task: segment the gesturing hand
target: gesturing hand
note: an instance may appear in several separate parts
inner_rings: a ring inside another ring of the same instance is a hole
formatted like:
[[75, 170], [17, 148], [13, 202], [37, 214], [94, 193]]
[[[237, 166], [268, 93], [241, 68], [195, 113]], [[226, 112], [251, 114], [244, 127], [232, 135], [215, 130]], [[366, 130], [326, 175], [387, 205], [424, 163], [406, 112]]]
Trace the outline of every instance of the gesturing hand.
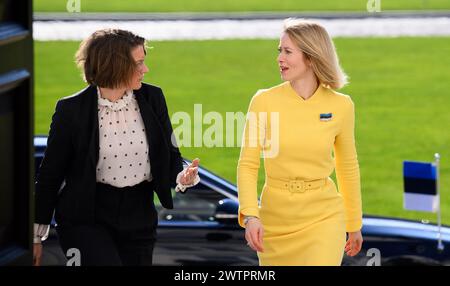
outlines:
[[200, 160], [200, 159], [197, 158], [192, 161], [192, 162], [185, 170], [183, 175], [182, 175], [180, 179], [180, 183], [184, 185], [189, 185], [193, 184], [196, 176], [197, 176], [198, 172], [198, 168]]

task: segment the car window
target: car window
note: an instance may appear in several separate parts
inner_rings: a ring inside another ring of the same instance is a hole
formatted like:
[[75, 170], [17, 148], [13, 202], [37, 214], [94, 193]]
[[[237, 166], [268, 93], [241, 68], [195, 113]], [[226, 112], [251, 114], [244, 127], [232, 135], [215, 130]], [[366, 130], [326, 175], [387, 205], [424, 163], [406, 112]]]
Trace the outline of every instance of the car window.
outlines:
[[214, 221], [215, 210], [218, 202], [226, 197], [218, 192], [215, 191], [201, 183], [189, 189], [184, 193], [180, 193], [174, 192], [173, 199], [174, 205], [174, 209], [165, 209], [160, 206], [157, 206], [159, 216], [159, 220], [174, 221]]

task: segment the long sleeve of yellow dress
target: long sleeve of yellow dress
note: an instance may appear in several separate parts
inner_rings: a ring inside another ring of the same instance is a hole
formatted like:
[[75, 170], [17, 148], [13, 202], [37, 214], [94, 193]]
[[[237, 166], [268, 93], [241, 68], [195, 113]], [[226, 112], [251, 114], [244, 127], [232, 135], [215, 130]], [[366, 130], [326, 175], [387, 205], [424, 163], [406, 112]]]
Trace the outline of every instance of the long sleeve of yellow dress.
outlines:
[[346, 232], [354, 232], [360, 230], [362, 226], [362, 210], [361, 203], [360, 180], [360, 175], [354, 136], [355, 116], [353, 103], [350, 99], [350, 103], [347, 110], [345, 111], [346, 117], [343, 123], [342, 130], [336, 137], [334, 145], [336, 172], [336, 176], [340, 193], [343, 195], [346, 215]]
[[259, 141], [263, 135], [261, 131], [261, 122], [259, 119], [258, 112], [263, 112], [265, 109], [264, 104], [261, 97], [258, 96], [259, 91], [252, 99], [248, 108], [246, 124], [244, 129], [244, 133], [240, 157], [238, 164], [238, 178], [237, 176], [238, 189], [242, 189], [244, 191], [238, 193], [240, 206], [239, 209], [239, 224], [244, 227], [243, 220], [244, 216], [254, 216], [259, 217], [259, 210], [257, 194], [257, 189], [258, 173], [260, 165], [260, 161], [262, 146]]
[[[261, 265], [339, 265], [343, 255], [345, 242], [345, 232], [352, 232], [360, 230], [362, 226], [362, 215], [359, 168], [355, 144], [355, 123], [354, 104], [349, 96], [320, 85], [312, 96], [307, 101], [296, 94], [288, 81], [277, 86], [257, 92], [250, 102], [237, 170], [237, 179], [239, 202], [239, 224], [244, 227], [243, 220], [244, 216], [256, 216], [260, 218], [264, 229], [264, 253], [258, 253]], [[259, 203], [257, 195], [258, 172], [262, 152], [264, 160], [265, 182]], [[336, 170], [337, 186], [330, 177]], [[311, 186], [312, 182], [316, 182], [318, 186], [305, 189], [305, 184]]]

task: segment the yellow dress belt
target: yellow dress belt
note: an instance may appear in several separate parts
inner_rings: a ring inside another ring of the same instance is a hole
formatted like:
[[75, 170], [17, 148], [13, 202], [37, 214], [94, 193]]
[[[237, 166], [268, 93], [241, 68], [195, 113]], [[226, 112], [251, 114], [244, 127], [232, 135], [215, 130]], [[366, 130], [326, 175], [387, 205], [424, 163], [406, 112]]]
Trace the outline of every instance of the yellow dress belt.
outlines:
[[286, 190], [290, 192], [297, 193], [303, 193], [308, 190], [316, 189], [325, 185], [327, 180], [325, 177], [325, 179], [309, 180], [309, 181], [297, 179], [276, 179], [271, 177], [267, 177], [266, 182], [267, 186], [280, 189]]

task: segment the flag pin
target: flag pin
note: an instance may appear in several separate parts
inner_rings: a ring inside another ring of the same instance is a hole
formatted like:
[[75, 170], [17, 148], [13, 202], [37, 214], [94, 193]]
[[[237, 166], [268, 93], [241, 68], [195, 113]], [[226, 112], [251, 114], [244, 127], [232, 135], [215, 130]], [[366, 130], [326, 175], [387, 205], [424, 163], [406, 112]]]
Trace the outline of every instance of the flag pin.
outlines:
[[330, 121], [332, 118], [332, 113], [321, 113], [320, 116], [320, 121]]

